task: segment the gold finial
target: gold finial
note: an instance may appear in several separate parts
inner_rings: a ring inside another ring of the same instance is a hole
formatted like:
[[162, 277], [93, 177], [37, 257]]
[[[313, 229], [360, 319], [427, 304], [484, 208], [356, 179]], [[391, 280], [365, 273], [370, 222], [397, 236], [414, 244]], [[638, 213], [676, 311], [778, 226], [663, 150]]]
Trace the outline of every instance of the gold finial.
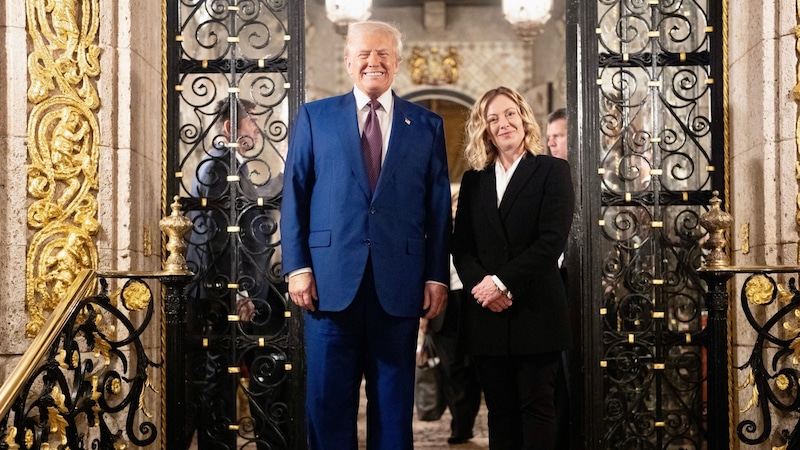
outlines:
[[179, 196], [175, 195], [174, 201], [171, 205], [172, 212], [169, 216], [162, 218], [159, 222], [159, 227], [168, 237], [166, 248], [169, 254], [164, 265], [164, 271], [171, 274], [181, 275], [189, 273], [185, 257], [187, 247], [184, 237], [192, 228], [192, 221], [182, 214]]
[[723, 268], [729, 266], [729, 258], [725, 251], [727, 240], [725, 234], [732, 224], [733, 220], [732, 216], [720, 208], [721, 200], [719, 197], [719, 192], [714, 190], [710, 201], [711, 207], [707, 212], [701, 215], [700, 221], [702, 226], [708, 231], [709, 239], [703, 246], [711, 250], [706, 260], [705, 266], [708, 268]]

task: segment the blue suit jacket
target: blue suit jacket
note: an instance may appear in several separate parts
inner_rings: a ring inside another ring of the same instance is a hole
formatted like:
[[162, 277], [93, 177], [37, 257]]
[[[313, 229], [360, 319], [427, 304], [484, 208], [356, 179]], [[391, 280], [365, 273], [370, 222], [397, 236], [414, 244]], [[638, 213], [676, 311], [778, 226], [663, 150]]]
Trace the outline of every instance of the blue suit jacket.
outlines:
[[342, 311], [352, 302], [360, 285], [370, 253], [379, 302], [389, 314], [402, 317], [416, 317], [422, 315], [424, 283], [429, 280], [447, 284], [449, 280], [450, 192], [442, 118], [426, 109], [395, 96], [390, 140], [375, 192], [371, 194], [361, 152], [361, 144], [354, 94], [350, 93], [305, 104], [299, 110], [291, 133], [285, 171], [281, 223], [281, 239], [284, 274], [305, 267], [312, 267], [316, 279], [320, 311]]

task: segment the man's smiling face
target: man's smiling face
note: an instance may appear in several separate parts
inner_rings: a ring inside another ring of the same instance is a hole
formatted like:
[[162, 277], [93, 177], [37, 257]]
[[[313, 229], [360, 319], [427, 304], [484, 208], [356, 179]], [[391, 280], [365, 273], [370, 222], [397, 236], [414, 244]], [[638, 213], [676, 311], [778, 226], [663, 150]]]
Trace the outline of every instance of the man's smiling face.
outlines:
[[390, 89], [393, 80], [399, 69], [399, 63], [392, 36], [387, 33], [365, 33], [352, 40], [345, 57], [345, 64], [348, 72], [355, 83], [356, 87], [373, 99]]

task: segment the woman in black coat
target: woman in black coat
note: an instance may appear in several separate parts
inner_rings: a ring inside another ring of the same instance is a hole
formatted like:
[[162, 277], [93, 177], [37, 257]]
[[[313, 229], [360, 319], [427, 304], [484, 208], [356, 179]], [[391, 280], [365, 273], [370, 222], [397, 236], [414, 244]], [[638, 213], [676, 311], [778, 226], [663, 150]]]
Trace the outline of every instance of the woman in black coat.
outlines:
[[528, 104], [520, 94], [510, 88], [500, 87], [489, 91], [473, 106], [467, 125], [468, 143], [464, 154], [472, 169], [463, 176], [452, 242], [455, 266], [468, 294], [463, 310], [465, 342], [476, 363], [488, 410], [490, 448], [494, 450], [509, 449], [552, 449], [555, 444], [554, 384], [561, 351], [569, 348], [571, 336], [564, 285], [559, 274], [557, 261], [565, 246], [572, 220], [574, 197], [569, 165], [566, 161], [545, 154], [538, 125]]

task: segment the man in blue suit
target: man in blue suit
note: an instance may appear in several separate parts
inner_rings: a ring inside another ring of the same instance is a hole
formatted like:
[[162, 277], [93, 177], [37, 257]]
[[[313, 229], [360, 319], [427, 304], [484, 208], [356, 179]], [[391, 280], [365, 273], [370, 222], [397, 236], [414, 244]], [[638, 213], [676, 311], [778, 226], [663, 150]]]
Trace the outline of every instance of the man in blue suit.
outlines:
[[396, 97], [390, 89], [401, 60], [402, 44], [400, 32], [386, 23], [370, 21], [350, 25], [346, 41], [344, 63], [356, 86], [350, 93], [302, 105], [293, 124], [285, 170], [281, 225], [283, 269], [288, 278], [290, 298], [305, 311], [307, 379], [306, 407], [309, 448], [338, 450], [357, 449], [357, 415], [361, 379], [365, 377], [367, 400], [367, 449], [413, 449], [412, 422], [416, 338], [420, 317], [433, 318], [444, 309], [449, 278], [450, 193], [442, 119], [428, 110]]

